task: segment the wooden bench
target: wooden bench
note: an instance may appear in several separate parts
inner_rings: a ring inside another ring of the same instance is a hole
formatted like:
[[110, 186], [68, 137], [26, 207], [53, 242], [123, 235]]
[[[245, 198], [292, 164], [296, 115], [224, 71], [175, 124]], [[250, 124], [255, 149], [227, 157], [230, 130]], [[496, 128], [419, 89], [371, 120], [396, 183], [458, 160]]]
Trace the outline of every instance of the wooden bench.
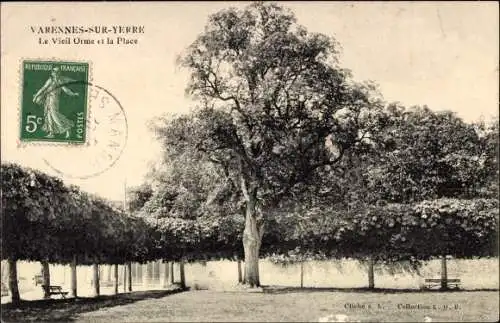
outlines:
[[[429, 289], [431, 289], [437, 287], [441, 288], [441, 279], [425, 279], [425, 287]], [[460, 279], [448, 279], [446, 280], [447, 286], [448, 288], [459, 289], [461, 283]]]
[[[63, 297], [61, 298], [66, 298], [65, 296], [69, 293], [67, 292], [62, 290], [61, 286], [53, 285], [49, 286], [48, 285], [49, 291], [49, 295], [60, 295]], [[42, 288], [45, 292], [45, 285], [42, 285]]]

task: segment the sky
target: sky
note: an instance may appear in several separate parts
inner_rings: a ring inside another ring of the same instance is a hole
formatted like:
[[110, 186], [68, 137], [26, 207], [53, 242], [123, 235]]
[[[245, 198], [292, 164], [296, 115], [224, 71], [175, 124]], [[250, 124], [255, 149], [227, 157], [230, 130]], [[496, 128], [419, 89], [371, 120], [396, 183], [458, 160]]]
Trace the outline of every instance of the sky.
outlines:
[[[140, 185], [151, 163], [158, 159], [160, 148], [146, 124], [164, 113], [187, 113], [194, 103], [184, 93], [189, 74], [176, 65], [175, 60], [203, 29], [209, 15], [229, 6], [244, 7], [246, 2], [205, 2], [93, 3], [1, 3], [1, 161], [11, 161], [56, 175], [42, 160], [49, 150], [53, 159], [78, 167], [88, 167], [88, 151], [60, 147], [52, 149], [40, 145], [19, 147], [20, 63], [23, 59], [47, 59], [82, 60], [91, 62], [93, 82], [109, 90], [120, 102], [126, 114], [128, 126], [128, 140], [123, 152], [114, 166], [100, 175], [87, 179], [62, 178], [68, 183], [79, 185], [85, 190], [115, 200], [122, 200], [125, 186]], [[407, 106], [427, 104], [433, 110], [450, 110], [468, 121], [498, 117], [498, 95], [499, 29], [498, 4], [478, 2], [307, 2], [281, 2], [296, 14], [298, 21], [310, 31], [323, 33], [336, 38], [342, 46], [340, 60], [342, 66], [351, 69], [356, 80], [372, 80], [377, 82], [386, 101], [398, 101]], [[41, 25], [143, 25], [145, 33], [138, 35], [138, 45], [40, 45], [29, 27]]]

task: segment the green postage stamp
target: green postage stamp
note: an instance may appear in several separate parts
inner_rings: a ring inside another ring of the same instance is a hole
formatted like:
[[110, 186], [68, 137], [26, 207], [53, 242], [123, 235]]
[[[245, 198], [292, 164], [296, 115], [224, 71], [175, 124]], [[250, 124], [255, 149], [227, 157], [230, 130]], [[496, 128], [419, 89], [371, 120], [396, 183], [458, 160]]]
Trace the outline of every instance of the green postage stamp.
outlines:
[[87, 110], [88, 98], [89, 64], [84, 62], [40, 61], [31, 60], [22, 62], [22, 88], [20, 122], [20, 141], [34, 141], [80, 143], [85, 143], [86, 137]]

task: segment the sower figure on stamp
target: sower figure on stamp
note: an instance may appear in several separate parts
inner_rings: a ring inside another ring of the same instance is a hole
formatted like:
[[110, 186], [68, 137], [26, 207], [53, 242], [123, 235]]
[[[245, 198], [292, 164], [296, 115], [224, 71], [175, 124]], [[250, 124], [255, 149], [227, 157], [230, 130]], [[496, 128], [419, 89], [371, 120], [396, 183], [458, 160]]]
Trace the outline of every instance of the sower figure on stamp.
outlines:
[[47, 132], [47, 138], [52, 138], [57, 134], [66, 134], [66, 138], [69, 138], [71, 128], [74, 127], [74, 123], [65, 116], [59, 112], [59, 98], [61, 91], [70, 96], [78, 96], [78, 94], [65, 86], [63, 84], [68, 82], [68, 78], [60, 76], [59, 68], [55, 67], [52, 70], [50, 78], [45, 83], [43, 87], [39, 89], [33, 97], [33, 102], [44, 107], [44, 123], [42, 127], [43, 131]]

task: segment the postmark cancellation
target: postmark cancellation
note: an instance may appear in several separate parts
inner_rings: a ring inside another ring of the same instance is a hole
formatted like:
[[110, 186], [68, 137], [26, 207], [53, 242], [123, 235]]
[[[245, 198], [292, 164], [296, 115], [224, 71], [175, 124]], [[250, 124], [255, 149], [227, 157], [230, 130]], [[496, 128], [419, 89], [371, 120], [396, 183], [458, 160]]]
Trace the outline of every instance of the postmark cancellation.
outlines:
[[85, 62], [49, 60], [22, 60], [20, 72], [22, 78], [19, 117], [20, 147], [35, 149], [47, 165], [58, 173], [66, 177], [86, 178], [98, 175], [113, 166], [120, 157], [127, 141], [128, 131], [125, 111], [116, 97], [103, 87], [91, 83], [91, 62]]

